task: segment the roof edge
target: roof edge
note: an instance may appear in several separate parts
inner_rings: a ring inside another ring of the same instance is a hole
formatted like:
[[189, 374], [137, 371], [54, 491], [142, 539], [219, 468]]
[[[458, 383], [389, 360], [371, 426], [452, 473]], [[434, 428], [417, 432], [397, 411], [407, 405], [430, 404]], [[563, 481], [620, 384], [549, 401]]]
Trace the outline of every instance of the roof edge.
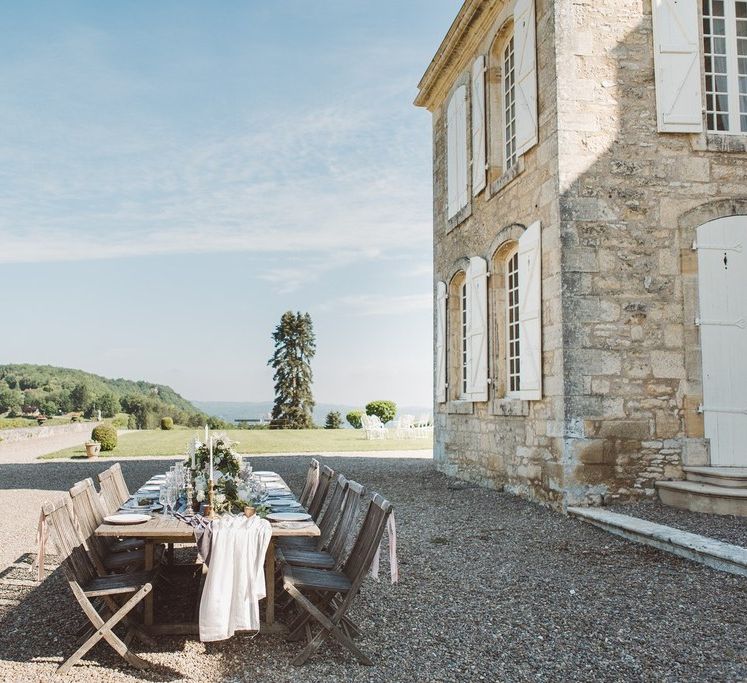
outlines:
[[414, 102], [415, 106], [431, 108], [434, 89], [450, 60], [453, 53], [484, 8], [488, 3], [483, 0], [465, 0], [463, 4], [438, 48], [428, 67], [418, 83], [418, 94]]

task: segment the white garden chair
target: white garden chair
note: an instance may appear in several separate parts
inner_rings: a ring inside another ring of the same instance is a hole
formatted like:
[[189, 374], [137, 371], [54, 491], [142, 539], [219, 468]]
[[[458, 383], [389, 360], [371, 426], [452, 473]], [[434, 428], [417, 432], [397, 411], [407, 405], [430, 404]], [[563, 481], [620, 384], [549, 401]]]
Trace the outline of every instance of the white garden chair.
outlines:
[[414, 437], [416, 434], [414, 427], [415, 420], [412, 415], [401, 415], [396, 426], [396, 434], [397, 438], [401, 438], [408, 439]]
[[362, 415], [361, 417], [362, 423], [366, 438], [369, 439], [386, 438], [387, 432], [380, 420], [377, 416]]

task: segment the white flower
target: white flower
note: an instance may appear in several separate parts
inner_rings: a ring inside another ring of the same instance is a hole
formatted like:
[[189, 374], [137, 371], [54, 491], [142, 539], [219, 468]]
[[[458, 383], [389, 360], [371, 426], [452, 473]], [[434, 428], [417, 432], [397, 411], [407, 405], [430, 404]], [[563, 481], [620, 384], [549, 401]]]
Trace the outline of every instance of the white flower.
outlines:
[[222, 505], [225, 501], [226, 497], [223, 493], [219, 493], [215, 495], [215, 501], [218, 505]]
[[203, 502], [205, 499], [205, 491], [203, 490], [198, 490], [196, 494], [196, 500], [199, 502]]

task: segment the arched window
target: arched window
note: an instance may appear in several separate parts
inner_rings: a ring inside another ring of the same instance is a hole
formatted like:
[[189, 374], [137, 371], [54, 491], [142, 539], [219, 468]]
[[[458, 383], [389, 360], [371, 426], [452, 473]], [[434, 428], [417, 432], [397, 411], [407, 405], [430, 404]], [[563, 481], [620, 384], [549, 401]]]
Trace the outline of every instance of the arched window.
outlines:
[[491, 265], [491, 294], [493, 315], [492, 320], [491, 360], [493, 368], [492, 381], [494, 396], [500, 398], [506, 397], [519, 390], [520, 357], [518, 307], [519, 289], [518, 266], [518, 242], [511, 240], [503, 244], [494, 254]]
[[506, 259], [505, 277], [506, 301], [506, 339], [507, 361], [507, 394], [511, 395], [520, 391], [520, 366], [521, 362], [520, 349], [519, 302], [520, 291], [519, 284], [518, 251], [515, 247]]
[[513, 22], [507, 22], [498, 32], [491, 46], [489, 56], [488, 79], [489, 127], [488, 135], [489, 155], [489, 182], [494, 182], [517, 163], [516, 126], [516, 92], [514, 38]]
[[465, 271], [460, 271], [452, 278], [449, 288], [449, 296], [447, 301], [448, 311], [448, 323], [447, 328], [448, 340], [447, 344], [448, 362], [447, 376], [448, 384], [448, 397], [452, 400], [459, 400], [464, 398], [467, 391], [468, 371], [468, 347], [467, 330], [469, 313], [467, 307], [467, 279]]

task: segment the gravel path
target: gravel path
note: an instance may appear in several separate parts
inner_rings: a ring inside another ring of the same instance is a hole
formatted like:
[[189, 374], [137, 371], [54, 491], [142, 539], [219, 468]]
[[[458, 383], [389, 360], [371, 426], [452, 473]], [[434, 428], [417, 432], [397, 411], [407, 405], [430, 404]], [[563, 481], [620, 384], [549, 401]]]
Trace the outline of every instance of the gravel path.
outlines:
[[60, 450], [85, 443], [90, 436], [90, 429], [78, 433], [64, 434], [41, 438], [31, 438], [21, 441], [5, 443], [0, 441], [0, 463], [32, 462], [40, 456]]
[[734, 516], [712, 515], [687, 511], [663, 505], [658, 499], [628, 504], [620, 504], [608, 507], [610, 511], [626, 514], [686, 531], [707, 536], [724, 542], [747, 547], [747, 518]]
[[[606, 534], [595, 528], [511, 496], [474, 487], [462, 487], [435, 472], [431, 462], [420, 459], [379, 459], [374, 455], [362, 458], [324, 458], [325, 462], [393, 500], [397, 519], [402, 582], [392, 587], [387, 581], [365, 583], [352, 614], [363, 630], [361, 645], [373, 658], [375, 667], [361, 667], [338, 648], [326, 649], [299, 670], [288, 665], [298, 646], [269, 636], [240, 635], [222, 643], [204, 645], [188, 638], [160, 638], [156, 649], [136, 649], [156, 668], [141, 674], [125, 668], [107, 646], [98, 646], [66, 681], [260, 681], [307, 683], [323, 681], [491, 681], [737, 681], [747, 679], [747, 581]], [[0, 681], [55, 680], [54, 668], [73, 648], [73, 633], [83, 621], [58, 570], [40, 586], [31, 582], [25, 564], [34, 548], [34, 528], [14, 515], [0, 517]], [[21, 519], [35, 519], [40, 499], [106, 467], [108, 463], [53, 463], [0, 465], [0, 509], [17, 511]], [[309, 457], [305, 456], [252, 458], [258, 468], [279, 470], [296, 489], [300, 487]], [[168, 461], [147, 460], [122, 463], [131, 487], [166, 467]]]

